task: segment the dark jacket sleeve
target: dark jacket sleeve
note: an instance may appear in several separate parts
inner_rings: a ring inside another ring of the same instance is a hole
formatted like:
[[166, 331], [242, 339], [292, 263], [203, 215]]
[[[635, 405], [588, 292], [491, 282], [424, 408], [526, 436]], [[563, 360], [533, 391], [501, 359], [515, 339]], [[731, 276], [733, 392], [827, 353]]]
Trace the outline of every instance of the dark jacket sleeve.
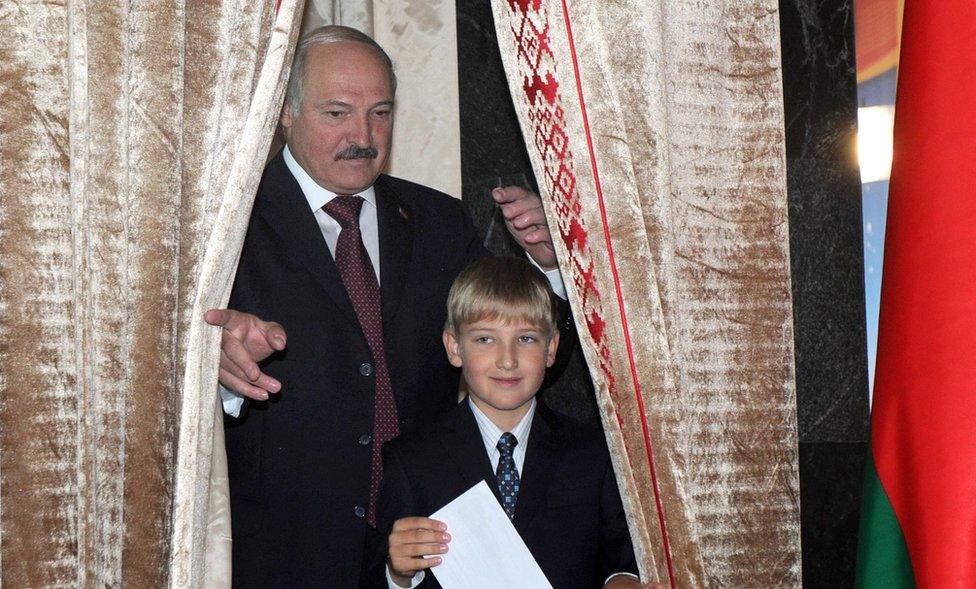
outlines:
[[637, 575], [638, 570], [627, 522], [613, 468], [608, 456], [606, 464], [602, 498], [600, 527], [601, 541], [600, 567], [604, 578], [616, 573], [628, 572]]
[[565, 370], [567, 366], [575, 348], [579, 347], [579, 339], [569, 302], [553, 295], [557, 311], [557, 327], [560, 333], [560, 342], [553, 365], [547, 369], [544, 381], [540, 388], [544, 390], [558, 380]]
[[389, 551], [388, 537], [396, 520], [403, 517], [423, 515], [418, 511], [403, 464], [395, 444], [386, 444], [383, 449], [383, 477], [377, 502], [377, 528], [367, 542], [365, 563], [369, 573], [363, 576], [369, 580], [368, 587], [383, 589], [388, 587], [385, 568]]
[[466, 266], [479, 259], [493, 255], [485, 246], [483, 240], [475, 227], [467, 208], [468, 207], [462, 205], [463, 211], [463, 233], [465, 237], [466, 244], [465, 253], [465, 266]]

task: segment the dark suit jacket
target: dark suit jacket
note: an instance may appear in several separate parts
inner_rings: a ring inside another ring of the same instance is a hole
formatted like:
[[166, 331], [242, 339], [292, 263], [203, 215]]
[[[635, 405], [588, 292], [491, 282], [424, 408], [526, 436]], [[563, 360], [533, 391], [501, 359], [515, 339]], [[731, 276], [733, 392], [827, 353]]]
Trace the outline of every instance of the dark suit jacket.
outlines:
[[[232, 505], [234, 586], [260, 587], [357, 587], [368, 526], [363, 515], [367, 506], [374, 409], [374, 374], [362, 365], [374, 363], [331, 255], [299, 186], [279, 154], [265, 169], [250, 221], [229, 306], [281, 324], [288, 335], [288, 348], [265, 361], [263, 370], [282, 382], [282, 392], [268, 402], [250, 402], [238, 420], [229, 420], [226, 435]], [[377, 195], [382, 308], [386, 354], [402, 431], [455, 405], [459, 375], [446, 360], [441, 341], [447, 292], [456, 276], [472, 260], [486, 254], [459, 200], [409, 182], [381, 175], [374, 185]]]
[[[550, 582], [556, 589], [601, 587], [607, 576], [617, 572], [637, 572], [636, 562], [614, 474], [602, 431], [597, 426], [587, 426], [556, 413], [539, 403], [532, 423], [513, 523]], [[386, 538], [396, 519], [409, 516], [428, 516], [483, 479], [498, 496], [495, 478], [476, 421], [465, 400], [425, 430], [402, 436], [384, 446], [384, 481], [381, 489], [378, 528], [382, 534], [379, 555], [374, 557], [370, 578], [376, 587], [385, 587]], [[433, 574], [428, 573], [421, 587], [439, 587]]]

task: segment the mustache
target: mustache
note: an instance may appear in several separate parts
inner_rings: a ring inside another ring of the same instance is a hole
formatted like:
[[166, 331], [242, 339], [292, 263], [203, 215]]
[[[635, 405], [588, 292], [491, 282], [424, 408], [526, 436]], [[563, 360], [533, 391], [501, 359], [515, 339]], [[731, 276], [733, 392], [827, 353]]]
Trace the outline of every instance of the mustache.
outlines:
[[336, 154], [334, 158], [335, 161], [343, 160], [362, 159], [375, 159], [378, 155], [378, 150], [372, 146], [362, 147], [355, 145], [351, 145]]

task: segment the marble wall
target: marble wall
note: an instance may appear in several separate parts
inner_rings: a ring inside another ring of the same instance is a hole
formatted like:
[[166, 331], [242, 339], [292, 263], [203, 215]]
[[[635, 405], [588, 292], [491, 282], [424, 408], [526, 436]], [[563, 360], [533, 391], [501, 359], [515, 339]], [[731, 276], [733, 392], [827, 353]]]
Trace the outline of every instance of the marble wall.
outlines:
[[[853, 138], [856, 127], [856, 108], [852, 0], [780, 0], [785, 110], [796, 355], [797, 407], [800, 432], [800, 461], [804, 587], [842, 587], [852, 585], [863, 465], [868, 437], [867, 380], [864, 318], [860, 183], [855, 162]], [[522, 183], [533, 188], [534, 179], [507, 89], [487, 0], [457, 0], [463, 198], [485, 236], [488, 247], [498, 253], [514, 251], [488, 194], [498, 183]], [[597, 418], [585, 366], [577, 352], [563, 376], [544, 393], [547, 404], [586, 420]]]
[[853, 583], [861, 489], [868, 436], [867, 380], [860, 183], [855, 157], [856, 91], [852, 0], [781, 0], [780, 7], [791, 239], [799, 432], [804, 585], [808, 587], [844, 587]]

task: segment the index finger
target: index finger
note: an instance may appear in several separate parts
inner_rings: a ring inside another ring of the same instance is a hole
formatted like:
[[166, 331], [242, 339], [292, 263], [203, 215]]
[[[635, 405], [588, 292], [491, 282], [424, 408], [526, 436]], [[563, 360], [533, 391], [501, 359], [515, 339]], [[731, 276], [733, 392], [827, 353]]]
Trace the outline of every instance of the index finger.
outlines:
[[408, 517], [399, 519], [394, 522], [393, 531], [401, 531], [413, 529], [422, 529], [440, 531], [444, 531], [448, 528], [443, 522], [425, 517]]
[[534, 193], [522, 187], [514, 186], [499, 187], [492, 190], [492, 196], [496, 203], [501, 204], [509, 203], [534, 197]]
[[204, 316], [205, 322], [211, 325], [223, 327], [231, 318], [232, 314], [229, 309], [209, 309]]

